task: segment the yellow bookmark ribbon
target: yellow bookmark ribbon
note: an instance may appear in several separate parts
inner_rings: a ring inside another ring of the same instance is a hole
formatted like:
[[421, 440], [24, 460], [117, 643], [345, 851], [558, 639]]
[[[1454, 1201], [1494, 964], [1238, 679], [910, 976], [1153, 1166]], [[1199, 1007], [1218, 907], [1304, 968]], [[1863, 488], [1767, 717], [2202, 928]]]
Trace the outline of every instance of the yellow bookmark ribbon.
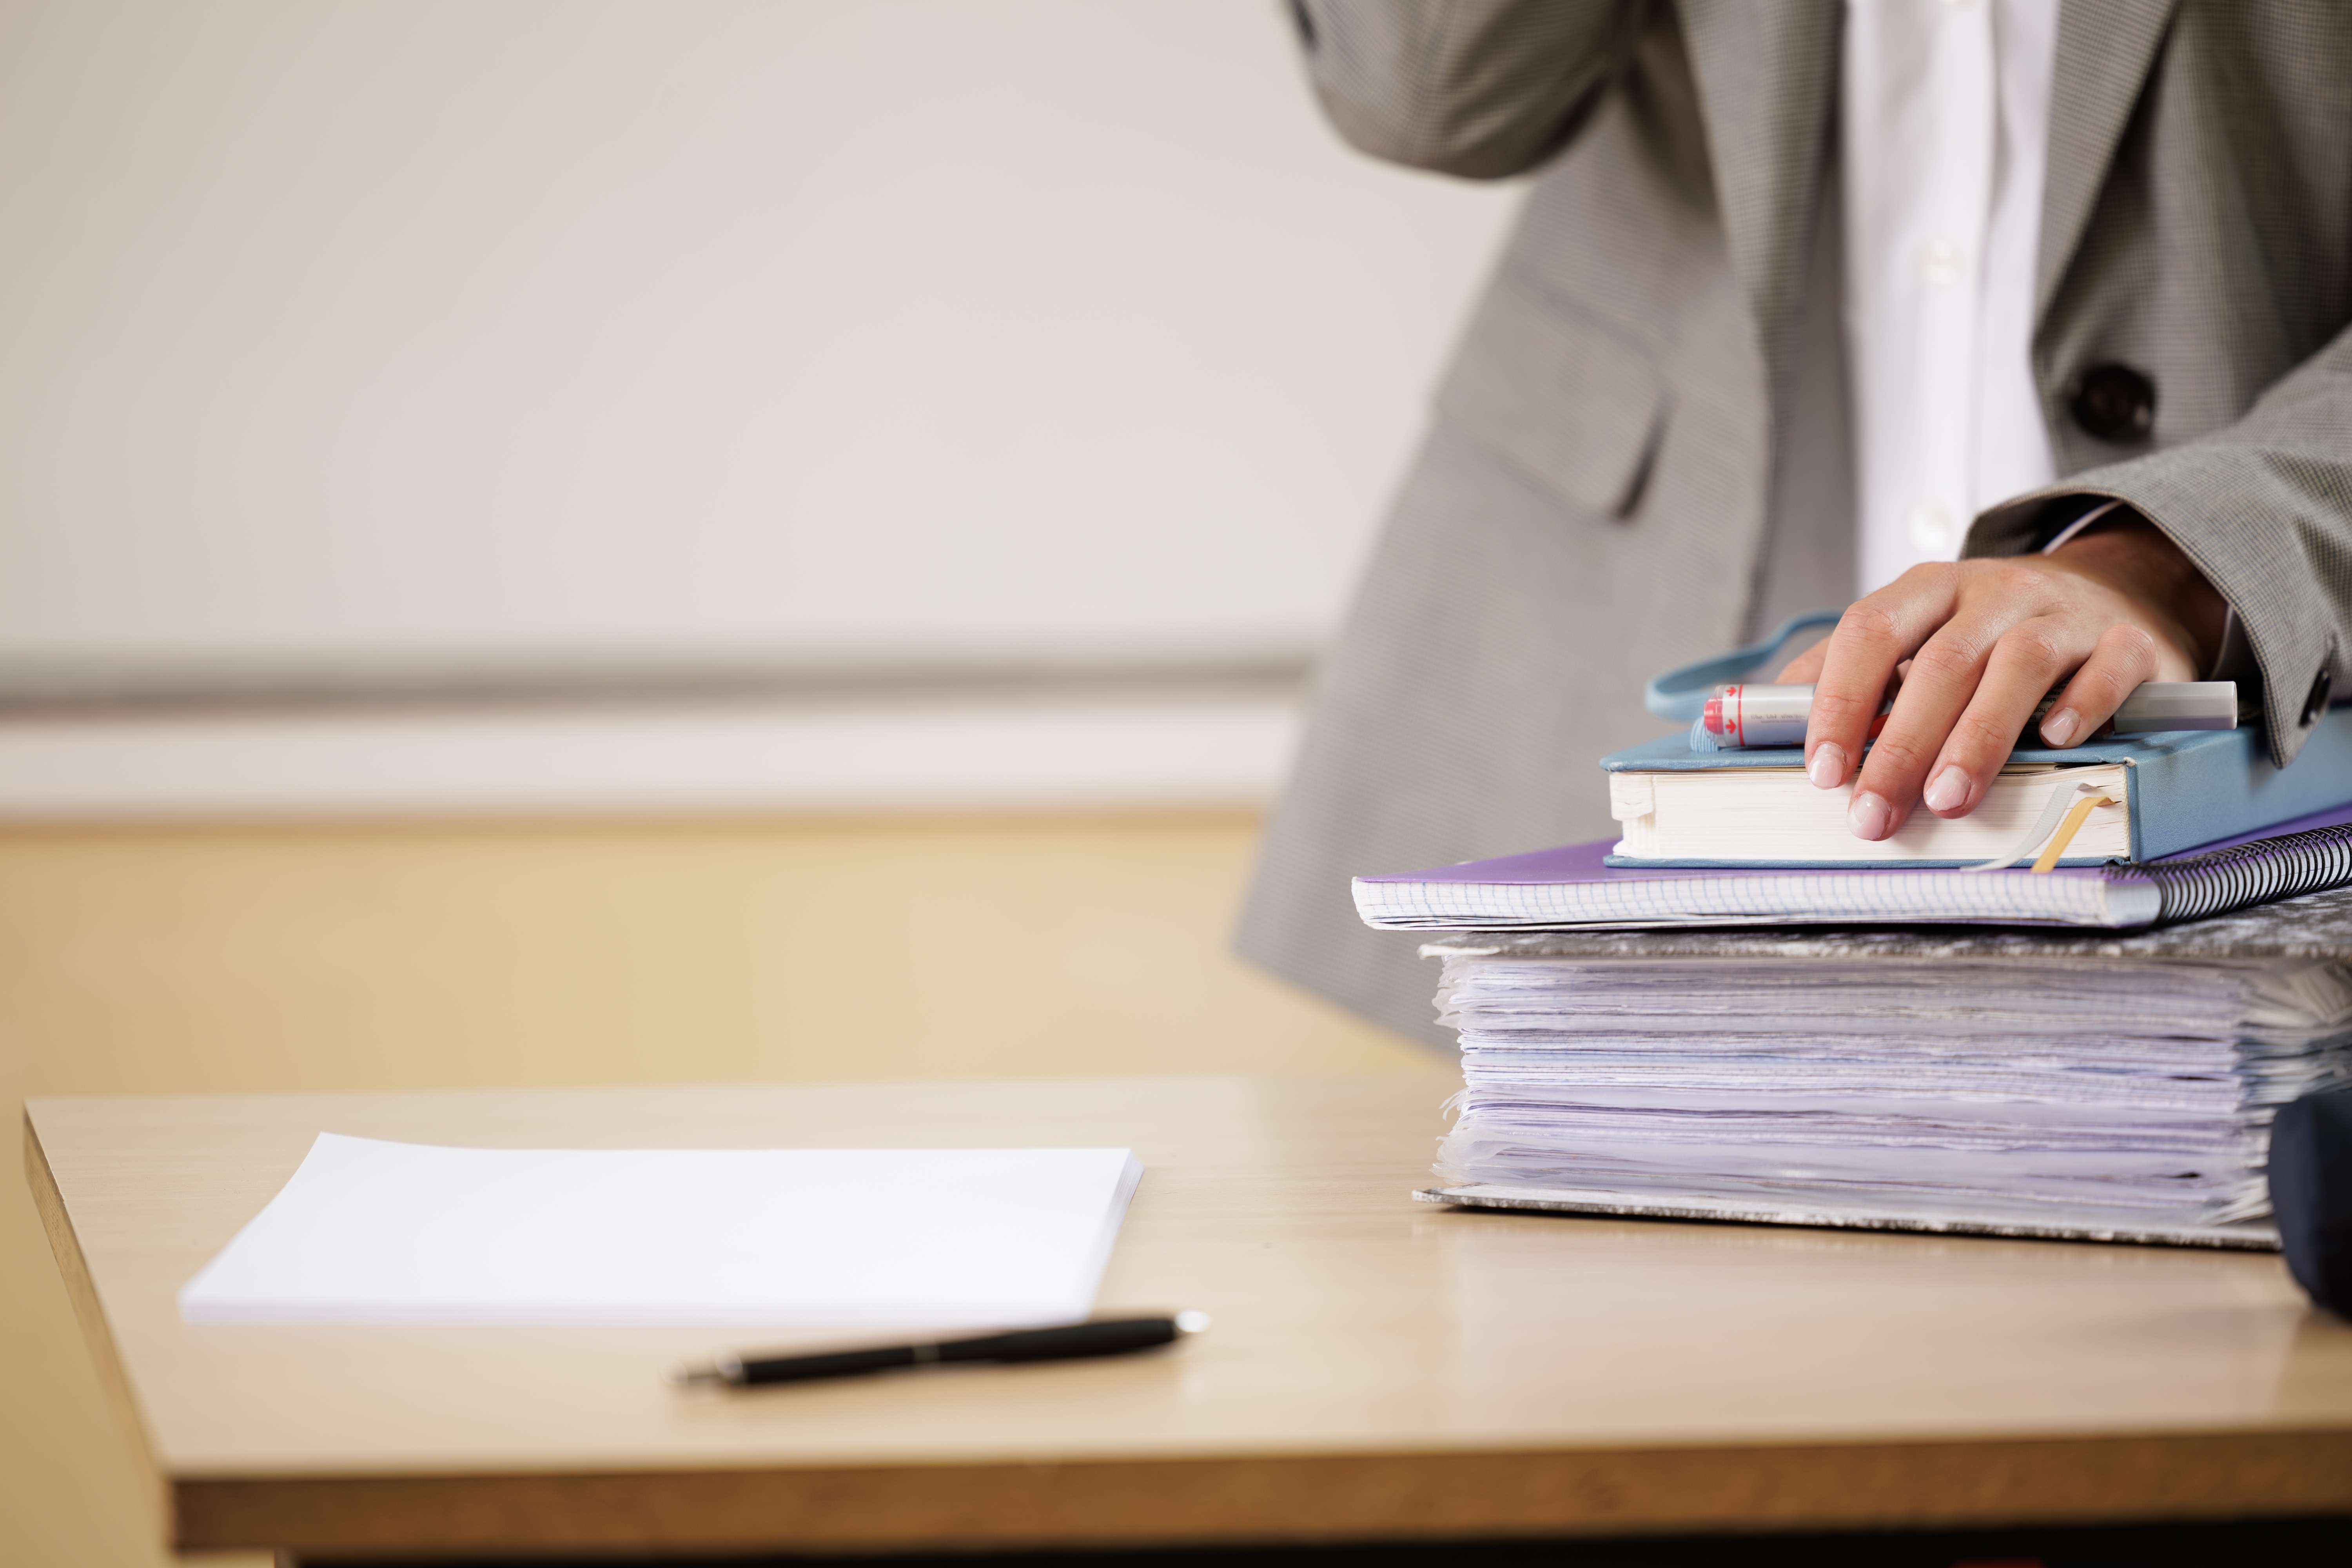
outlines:
[[2067, 812], [2051, 836], [2046, 845], [2031, 868], [2034, 873], [2047, 873], [2053, 870], [2073, 838], [2084, 825], [2092, 810], [2099, 806], [2120, 804], [2103, 794], [2090, 794], [2075, 803]]

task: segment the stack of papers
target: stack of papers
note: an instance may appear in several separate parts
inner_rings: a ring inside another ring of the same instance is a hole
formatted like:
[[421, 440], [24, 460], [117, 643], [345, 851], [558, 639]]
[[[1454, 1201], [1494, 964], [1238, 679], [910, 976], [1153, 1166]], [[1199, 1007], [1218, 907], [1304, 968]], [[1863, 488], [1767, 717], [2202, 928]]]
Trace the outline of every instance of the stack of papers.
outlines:
[[182, 1315], [191, 1322], [522, 1323], [719, 1323], [822, 1328], [985, 1329], [1071, 1322], [1087, 1317], [1141, 1168], [1126, 1149], [934, 1150], [520, 1150], [426, 1146], [322, 1133], [287, 1185], [179, 1294]]
[[1466, 941], [1444, 946], [1441, 1016], [1461, 1030], [1465, 1086], [1439, 1166], [1453, 1190], [1557, 1206], [1948, 1229], [2210, 1240], [2267, 1214], [2264, 1173], [2268, 1120], [2278, 1106], [2317, 1085], [2352, 1076], [2352, 975], [2336, 961], [2309, 956], [2144, 962], [2015, 946], [1983, 957], [1878, 950], [1843, 955], [1832, 939], [1807, 956], [1546, 954]]

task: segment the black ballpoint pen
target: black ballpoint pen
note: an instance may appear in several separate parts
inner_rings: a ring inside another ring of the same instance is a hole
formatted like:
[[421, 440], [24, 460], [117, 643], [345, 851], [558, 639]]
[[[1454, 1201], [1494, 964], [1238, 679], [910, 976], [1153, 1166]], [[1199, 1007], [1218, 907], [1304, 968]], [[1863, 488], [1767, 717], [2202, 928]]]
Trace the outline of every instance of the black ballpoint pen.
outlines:
[[1188, 1310], [1171, 1316], [1097, 1321], [1053, 1328], [1013, 1331], [952, 1340], [839, 1352], [750, 1358], [722, 1353], [707, 1366], [677, 1366], [669, 1373], [671, 1382], [683, 1385], [716, 1384], [737, 1388], [850, 1376], [902, 1368], [956, 1363], [1016, 1363], [1078, 1359], [1123, 1353], [1167, 1344], [1208, 1328], [1208, 1314]]

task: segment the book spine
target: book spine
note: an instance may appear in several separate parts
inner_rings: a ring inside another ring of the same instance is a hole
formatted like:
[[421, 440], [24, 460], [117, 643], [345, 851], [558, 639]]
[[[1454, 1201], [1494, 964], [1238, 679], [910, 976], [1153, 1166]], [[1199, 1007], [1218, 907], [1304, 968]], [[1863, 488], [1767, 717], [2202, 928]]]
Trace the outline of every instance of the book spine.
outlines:
[[2152, 882], [2160, 897], [2156, 925], [2165, 925], [2218, 915], [2284, 899], [2352, 885], [2352, 825], [2341, 825], [2267, 838], [2206, 854], [2113, 869], [2110, 879]]
[[2153, 736], [2144, 750], [2130, 754], [2134, 859], [2143, 864], [2174, 858], [2218, 839], [2251, 833], [2352, 801], [2352, 705], [2335, 710], [2315, 727], [2293, 766], [2281, 770], [2269, 757], [2262, 731], [2254, 729]]

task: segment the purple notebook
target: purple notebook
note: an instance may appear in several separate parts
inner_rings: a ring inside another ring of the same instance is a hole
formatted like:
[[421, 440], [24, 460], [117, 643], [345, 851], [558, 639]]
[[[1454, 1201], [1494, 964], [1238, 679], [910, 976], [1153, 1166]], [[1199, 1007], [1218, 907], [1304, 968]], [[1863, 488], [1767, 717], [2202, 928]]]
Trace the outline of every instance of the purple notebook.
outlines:
[[1603, 840], [1407, 873], [1355, 878], [1352, 889], [1360, 917], [1375, 928], [1402, 930], [1475, 930], [1759, 924], [1979, 923], [2132, 928], [2202, 916], [2352, 882], [2352, 804], [2140, 865], [1978, 871], [1948, 868], [1685, 868], [1607, 866], [1613, 843]]

